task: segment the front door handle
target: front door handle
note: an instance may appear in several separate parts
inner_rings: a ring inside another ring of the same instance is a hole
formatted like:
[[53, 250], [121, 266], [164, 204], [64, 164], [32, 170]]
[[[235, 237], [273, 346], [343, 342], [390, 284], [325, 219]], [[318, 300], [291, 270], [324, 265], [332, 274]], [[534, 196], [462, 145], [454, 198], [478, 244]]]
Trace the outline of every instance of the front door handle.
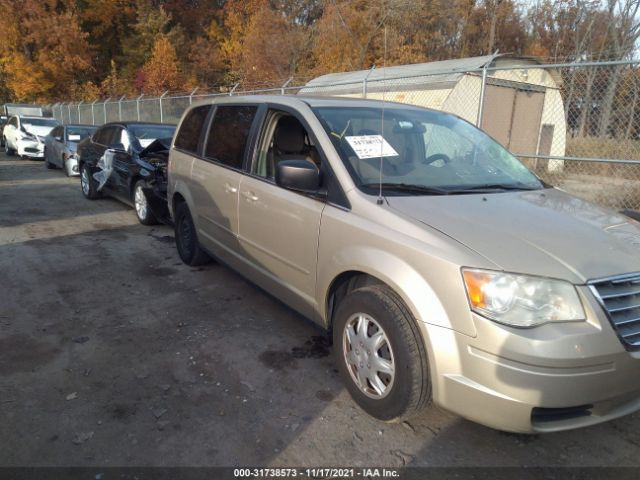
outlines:
[[249, 191], [245, 191], [241, 194], [248, 200], [254, 202], [258, 200], [259, 198], [253, 192]]
[[237, 193], [237, 189], [238, 188], [234, 187], [228, 183], [226, 183], [225, 186], [225, 191], [228, 193]]

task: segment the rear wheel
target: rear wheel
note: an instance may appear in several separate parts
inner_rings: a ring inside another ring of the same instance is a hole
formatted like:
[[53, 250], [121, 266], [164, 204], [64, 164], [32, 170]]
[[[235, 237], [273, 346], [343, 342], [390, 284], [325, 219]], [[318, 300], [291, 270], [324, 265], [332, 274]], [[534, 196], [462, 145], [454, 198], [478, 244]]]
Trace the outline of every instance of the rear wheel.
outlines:
[[175, 232], [176, 246], [181, 260], [186, 264], [192, 266], [202, 265], [211, 261], [211, 257], [201, 249], [197, 238], [197, 234], [187, 203], [183, 202], [177, 205], [175, 213]]
[[135, 184], [134, 191], [134, 204], [138, 220], [144, 225], [154, 225], [158, 223], [157, 219], [151, 210], [144, 190], [145, 184], [144, 180], [140, 180]]
[[89, 167], [84, 164], [80, 165], [80, 180], [82, 192], [85, 197], [92, 200], [99, 197], [99, 193], [97, 190], [96, 181], [92, 177]]
[[431, 390], [425, 346], [414, 319], [404, 304], [392, 290], [382, 285], [374, 285], [353, 290], [343, 299], [338, 307], [333, 328], [333, 343], [337, 362], [341, 376], [354, 400], [370, 415], [383, 421], [397, 421], [410, 417], [423, 409], [431, 399]]

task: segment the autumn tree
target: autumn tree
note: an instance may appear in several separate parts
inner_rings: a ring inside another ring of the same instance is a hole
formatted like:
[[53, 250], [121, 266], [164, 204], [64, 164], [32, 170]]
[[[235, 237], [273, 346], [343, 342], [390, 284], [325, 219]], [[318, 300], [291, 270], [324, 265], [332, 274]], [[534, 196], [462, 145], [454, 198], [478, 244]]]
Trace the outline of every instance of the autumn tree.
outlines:
[[323, 73], [334, 71], [341, 71], [365, 69], [370, 67], [380, 55], [375, 52], [376, 42], [384, 27], [390, 11], [382, 1], [380, 5], [373, 5], [366, 0], [348, 1], [333, 1], [326, 6], [324, 12], [317, 25], [312, 54], [314, 58], [316, 72]]
[[100, 85], [100, 90], [103, 96], [113, 98], [132, 93], [131, 85], [127, 78], [123, 77], [118, 70], [115, 60], [112, 59], [110, 63], [111, 65], [110, 72], [103, 80]]
[[166, 12], [162, 5], [156, 7], [151, 0], [137, 0], [136, 15], [136, 21], [132, 26], [131, 32], [123, 41], [123, 51], [124, 59], [123, 63], [131, 68], [124, 67], [129, 70], [136, 70], [144, 63], [144, 59], [148, 58], [155, 46], [157, 39], [161, 36], [165, 38], [176, 48], [184, 43], [184, 35], [181, 26], [175, 25], [170, 14]]
[[123, 42], [131, 33], [132, 27], [136, 20], [137, 4], [129, 0], [82, 0], [77, 2], [79, 9], [78, 13], [81, 27], [88, 35], [87, 40], [96, 54], [95, 59], [96, 79], [100, 79], [109, 74], [111, 66], [111, 59], [123, 64]]
[[178, 62], [175, 48], [166, 37], [160, 36], [156, 41], [154, 45], [151, 57], [144, 65], [142, 69], [144, 77], [144, 92], [151, 95], [159, 95], [166, 91], [178, 89], [181, 85], [181, 78], [178, 66]]
[[75, 84], [83, 83], [93, 71], [92, 59], [86, 33], [81, 30], [74, 1], [69, 0], [0, 0], [0, 29], [3, 33], [3, 41], [0, 47], [0, 62], [7, 76], [6, 84], [17, 100], [30, 100], [67, 97]]
[[267, 83], [271, 85], [279, 83], [296, 73], [298, 64], [305, 51], [305, 34], [302, 28], [288, 23], [285, 17], [281, 14], [272, 10], [266, 3], [252, 15], [246, 29], [241, 54], [238, 60], [234, 65], [247, 86], [257, 83]]
[[228, 0], [225, 5], [222, 14], [222, 18], [223, 32], [221, 36], [220, 48], [225, 61], [234, 76], [240, 76], [239, 72], [243, 53], [247, 27], [251, 20], [253, 13], [268, 4], [268, 0]]

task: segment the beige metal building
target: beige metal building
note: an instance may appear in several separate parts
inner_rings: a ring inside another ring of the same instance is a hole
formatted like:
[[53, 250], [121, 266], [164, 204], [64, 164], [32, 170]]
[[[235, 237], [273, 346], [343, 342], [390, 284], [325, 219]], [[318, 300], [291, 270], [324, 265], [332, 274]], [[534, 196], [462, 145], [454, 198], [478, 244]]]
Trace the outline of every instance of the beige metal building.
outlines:
[[564, 107], [560, 92], [561, 78], [555, 70], [539, 68], [540, 62], [533, 58], [504, 55], [485, 56], [324, 75], [309, 81], [299, 93], [362, 97], [407, 103], [455, 113], [474, 124], [478, 122], [482, 88], [482, 68], [488, 67], [486, 80], [481, 128], [516, 154], [564, 156], [565, 152], [566, 128]]

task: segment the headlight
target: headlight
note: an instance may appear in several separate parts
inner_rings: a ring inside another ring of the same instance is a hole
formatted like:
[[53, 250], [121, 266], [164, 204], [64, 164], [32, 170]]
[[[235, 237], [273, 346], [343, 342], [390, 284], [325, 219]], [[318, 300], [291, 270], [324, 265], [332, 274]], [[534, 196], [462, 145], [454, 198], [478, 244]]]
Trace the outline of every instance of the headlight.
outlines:
[[584, 309], [574, 286], [566, 281], [493, 271], [470, 269], [462, 269], [463, 277], [471, 309], [478, 314], [497, 322], [517, 327], [532, 327], [551, 322], [581, 321], [585, 319]]

